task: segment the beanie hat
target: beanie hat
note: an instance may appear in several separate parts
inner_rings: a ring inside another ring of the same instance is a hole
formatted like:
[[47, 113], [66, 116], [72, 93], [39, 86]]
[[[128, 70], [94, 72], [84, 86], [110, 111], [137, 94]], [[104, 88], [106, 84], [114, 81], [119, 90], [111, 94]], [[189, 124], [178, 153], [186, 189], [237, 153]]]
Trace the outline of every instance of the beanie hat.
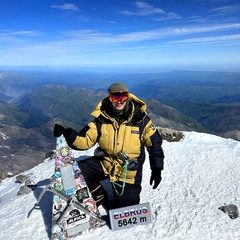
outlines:
[[128, 92], [128, 88], [124, 83], [120, 83], [118, 82], [113, 84], [108, 88], [108, 92], [110, 93], [119, 92]]

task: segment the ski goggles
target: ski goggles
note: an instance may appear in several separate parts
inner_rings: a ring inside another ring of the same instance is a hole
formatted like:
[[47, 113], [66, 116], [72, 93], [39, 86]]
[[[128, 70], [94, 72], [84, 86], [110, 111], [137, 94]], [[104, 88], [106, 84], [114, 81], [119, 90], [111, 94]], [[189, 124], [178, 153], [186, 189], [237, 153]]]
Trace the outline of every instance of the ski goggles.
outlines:
[[125, 102], [128, 98], [129, 95], [128, 92], [113, 92], [115, 93], [110, 93], [109, 96], [110, 101], [113, 102], [117, 103], [118, 102]]

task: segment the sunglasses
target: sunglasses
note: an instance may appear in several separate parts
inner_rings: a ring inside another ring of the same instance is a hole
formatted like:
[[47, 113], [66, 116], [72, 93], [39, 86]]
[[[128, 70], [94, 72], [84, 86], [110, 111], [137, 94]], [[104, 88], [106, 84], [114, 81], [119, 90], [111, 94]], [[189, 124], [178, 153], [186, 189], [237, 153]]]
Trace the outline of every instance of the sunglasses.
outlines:
[[128, 92], [113, 92], [115, 93], [110, 93], [109, 98], [111, 102], [116, 102], [114, 103], [121, 101], [119, 102], [123, 102], [126, 101], [129, 95]]

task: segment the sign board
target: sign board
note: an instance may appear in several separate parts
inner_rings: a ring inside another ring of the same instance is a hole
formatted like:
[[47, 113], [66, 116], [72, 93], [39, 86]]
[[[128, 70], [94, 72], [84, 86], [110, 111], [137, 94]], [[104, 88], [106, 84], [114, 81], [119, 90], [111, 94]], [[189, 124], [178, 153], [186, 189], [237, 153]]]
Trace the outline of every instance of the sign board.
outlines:
[[111, 224], [111, 229], [114, 231], [133, 227], [139, 225], [146, 225], [152, 222], [151, 210], [150, 205], [149, 203], [144, 203], [142, 204], [134, 205], [121, 208], [113, 209], [109, 211], [110, 222]]

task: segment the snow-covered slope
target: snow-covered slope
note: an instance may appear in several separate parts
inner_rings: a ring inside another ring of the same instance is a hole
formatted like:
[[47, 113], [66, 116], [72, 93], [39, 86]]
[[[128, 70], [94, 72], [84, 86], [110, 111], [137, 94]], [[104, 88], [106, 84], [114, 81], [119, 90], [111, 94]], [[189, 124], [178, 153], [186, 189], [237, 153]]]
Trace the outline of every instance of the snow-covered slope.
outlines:
[[[152, 207], [153, 219], [153, 223], [149, 225], [139, 226], [125, 230], [113, 232], [106, 226], [87, 232], [80, 236], [73, 238], [88, 240], [92, 239], [105, 240], [120, 239], [151, 240], [159, 239], [164, 240], [220, 240], [233, 240], [240, 239], [240, 218], [232, 219], [217, 208], [226, 204], [234, 204], [240, 207], [240, 190], [239, 184], [240, 176], [239, 172], [240, 166], [240, 142], [207, 134], [192, 132], [184, 132], [185, 138], [180, 142], [169, 143], [164, 141], [163, 146], [165, 154], [165, 169], [162, 175], [163, 179], [160, 185], [156, 190], [152, 190], [149, 185], [150, 172], [148, 159], [146, 159], [143, 178], [143, 188], [141, 196], [141, 202], [150, 202]], [[41, 201], [39, 210], [32, 210], [33, 206], [41, 191], [49, 181], [54, 169], [54, 160], [45, 160], [45, 162], [24, 173], [30, 174], [38, 184], [37, 189], [26, 195], [16, 196], [21, 184], [17, 183], [15, 177], [4, 180], [0, 185], [0, 239], [6, 239], [11, 240], [16, 239], [37, 240], [48, 239], [50, 227], [52, 196], [50, 192], [46, 193]], [[92, 155], [93, 149], [83, 152], [77, 152], [81, 155]]]

